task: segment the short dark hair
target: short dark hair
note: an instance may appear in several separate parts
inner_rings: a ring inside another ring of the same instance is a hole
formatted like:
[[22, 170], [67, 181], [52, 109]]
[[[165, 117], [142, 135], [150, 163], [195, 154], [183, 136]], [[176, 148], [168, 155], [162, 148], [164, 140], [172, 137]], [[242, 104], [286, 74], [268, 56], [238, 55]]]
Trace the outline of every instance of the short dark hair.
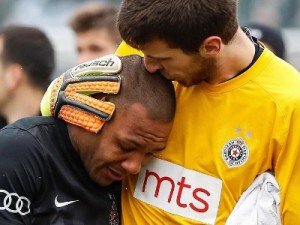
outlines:
[[103, 28], [107, 29], [110, 33], [112, 38], [116, 43], [120, 43], [121, 39], [118, 31], [116, 25], [116, 21], [118, 12], [118, 8], [116, 5], [107, 3], [90, 2], [80, 6], [77, 10], [76, 9], [70, 18], [69, 24], [72, 29], [75, 33], [81, 33], [86, 32], [93, 29], [98, 29]]
[[146, 43], [156, 38], [166, 41], [170, 47], [179, 48], [188, 53], [193, 53], [198, 51], [201, 44], [207, 37], [216, 35], [222, 38], [223, 43], [227, 44], [232, 39], [238, 28], [237, 15], [237, 0], [149, 0], [122, 0], [117, 22], [118, 28], [122, 38], [130, 45], [138, 49]]
[[55, 60], [54, 49], [50, 41], [44, 32], [39, 29], [34, 27], [18, 26], [12, 26], [14, 25], [5, 27], [0, 30], [0, 35], [3, 39], [3, 50], [2, 54], [1, 59], [4, 65], [8, 65], [14, 63], [21, 65], [23, 69], [27, 74], [29, 79], [32, 84], [45, 90], [49, 84], [51, 80], [51, 76], [55, 66]]
[[106, 100], [113, 102], [116, 106], [116, 114], [119, 111], [125, 111], [130, 106], [135, 103], [141, 103], [146, 109], [150, 119], [166, 122], [171, 122], [174, 118], [176, 107], [175, 90], [172, 82], [163, 77], [159, 72], [153, 73], [149, 73], [145, 68], [143, 62], [143, 58], [137, 55], [131, 55], [129, 56], [120, 57], [122, 62], [122, 71], [120, 72], [121, 80], [121, 86], [120, 93], [115, 95], [106, 95]]

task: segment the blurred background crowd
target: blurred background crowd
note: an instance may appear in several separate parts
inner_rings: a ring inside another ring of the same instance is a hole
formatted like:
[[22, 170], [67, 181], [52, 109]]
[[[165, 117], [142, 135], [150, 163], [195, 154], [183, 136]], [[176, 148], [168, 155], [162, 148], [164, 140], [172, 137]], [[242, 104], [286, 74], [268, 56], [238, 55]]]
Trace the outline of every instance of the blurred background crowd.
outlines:
[[[35, 26], [44, 31], [52, 42], [55, 50], [55, 56], [56, 65], [53, 74], [54, 78], [67, 68], [73, 66], [77, 61], [77, 54], [75, 44], [75, 36], [69, 25], [69, 20], [72, 13], [81, 5], [90, 2], [94, 1], [90, 0], [4, 0], [0, 0], [0, 27], [13, 24]], [[300, 70], [300, 43], [298, 40], [300, 36], [300, 0], [239, 0], [239, 19], [241, 25], [262, 24], [278, 29], [281, 33], [284, 41], [285, 53], [285, 59]], [[95, 2], [113, 3], [117, 6], [120, 4], [120, 0], [99, 0]], [[265, 34], [260, 30], [255, 30], [260, 39]]]

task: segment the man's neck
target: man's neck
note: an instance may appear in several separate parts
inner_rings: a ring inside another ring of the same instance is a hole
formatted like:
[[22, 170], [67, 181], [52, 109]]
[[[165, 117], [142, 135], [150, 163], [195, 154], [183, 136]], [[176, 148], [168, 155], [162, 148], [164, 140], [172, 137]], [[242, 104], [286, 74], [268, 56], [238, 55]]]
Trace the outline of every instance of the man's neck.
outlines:
[[211, 84], [217, 84], [225, 82], [233, 78], [239, 74], [243, 70], [250, 65], [252, 61], [255, 54], [255, 47], [253, 43], [249, 37], [243, 32], [240, 27], [231, 42], [227, 45], [223, 45], [223, 50], [220, 54], [219, 60], [217, 62], [217, 68], [215, 78], [208, 82]]

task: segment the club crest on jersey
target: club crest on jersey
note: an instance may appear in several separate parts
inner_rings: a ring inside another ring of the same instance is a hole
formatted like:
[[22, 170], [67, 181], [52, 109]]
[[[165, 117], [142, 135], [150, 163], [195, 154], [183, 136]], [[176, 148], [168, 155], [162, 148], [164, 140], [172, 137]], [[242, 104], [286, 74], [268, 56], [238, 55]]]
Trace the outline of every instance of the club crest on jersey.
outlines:
[[222, 156], [228, 167], [237, 167], [241, 166], [247, 161], [249, 154], [249, 152], [248, 147], [243, 139], [239, 137], [240, 138], [233, 139], [227, 142], [224, 146], [222, 150]]

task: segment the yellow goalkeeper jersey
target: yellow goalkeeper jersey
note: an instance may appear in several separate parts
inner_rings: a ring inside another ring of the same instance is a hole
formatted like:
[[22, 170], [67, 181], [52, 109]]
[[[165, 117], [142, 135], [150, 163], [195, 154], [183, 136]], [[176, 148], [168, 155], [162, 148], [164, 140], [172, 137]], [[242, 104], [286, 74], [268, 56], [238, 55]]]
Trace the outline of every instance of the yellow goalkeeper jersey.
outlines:
[[175, 85], [177, 96], [177, 110], [174, 125], [166, 149], [145, 165], [139, 175], [131, 176], [124, 180], [122, 194], [122, 203], [123, 225], [166, 225], [209, 224], [223, 225], [241, 195], [250, 185], [257, 175], [269, 170], [274, 172], [280, 187], [280, 212], [284, 225], [300, 224], [300, 79], [299, 72], [273, 54], [266, 48], [252, 67], [239, 76], [222, 84], [210, 85], [204, 82], [199, 85], [188, 87]]

